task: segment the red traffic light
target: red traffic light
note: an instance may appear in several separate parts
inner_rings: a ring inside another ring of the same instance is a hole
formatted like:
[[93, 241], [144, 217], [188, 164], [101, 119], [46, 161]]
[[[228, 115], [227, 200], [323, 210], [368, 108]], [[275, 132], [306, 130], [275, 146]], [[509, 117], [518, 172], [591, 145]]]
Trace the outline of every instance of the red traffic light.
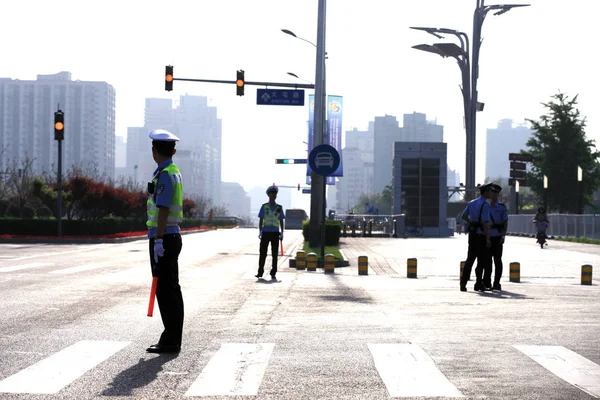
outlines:
[[298, 191], [300, 191], [300, 184], [298, 184]]

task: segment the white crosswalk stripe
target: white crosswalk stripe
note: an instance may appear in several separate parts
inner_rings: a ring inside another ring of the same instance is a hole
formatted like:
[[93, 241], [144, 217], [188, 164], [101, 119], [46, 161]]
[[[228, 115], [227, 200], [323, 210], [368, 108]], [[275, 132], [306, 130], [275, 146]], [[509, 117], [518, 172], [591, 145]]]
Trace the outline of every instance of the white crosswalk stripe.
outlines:
[[[465, 397], [458, 389], [438, 368], [433, 360], [419, 345], [403, 343], [366, 343], [367, 347], [373, 359], [375, 368], [387, 390], [390, 397], [438, 397], [455, 398]], [[0, 393], [33, 394], [56, 394], [95, 367], [128, 346], [131, 342], [119, 341], [83, 340], [63, 349], [36, 363], [0, 381]], [[188, 397], [217, 396], [257, 396], [275, 347], [274, 343], [223, 343], [184, 394]], [[538, 363], [551, 373], [593, 397], [600, 397], [600, 366], [584, 357], [562, 346], [512, 345], [518, 350]]]
[[420, 346], [413, 344], [373, 344], [369, 343], [368, 347], [372, 355], [378, 372], [387, 388], [389, 395], [395, 397], [464, 397], [458, 389], [440, 372], [434, 362]]
[[244, 395], [248, 396], [257, 395], [259, 387], [264, 375], [269, 359], [274, 348], [274, 344], [225, 343], [211, 359], [202, 372], [186, 393], [186, 396], [239, 396]]
[[55, 394], [88, 371], [128, 345], [131, 342], [84, 340], [72, 345], [5, 379], [0, 382], [0, 393], [21, 393], [44, 394]]
[[91, 264], [87, 264], [75, 266], [67, 268], [59, 269], [51, 271], [50, 273], [57, 274], [71, 274], [79, 272], [87, 271], [101, 268], [106, 267], [106, 264], [96, 263], [89, 263]]
[[535, 361], [561, 379], [595, 397], [600, 397], [600, 366], [576, 353], [562, 346], [514, 345], [514, 347]]

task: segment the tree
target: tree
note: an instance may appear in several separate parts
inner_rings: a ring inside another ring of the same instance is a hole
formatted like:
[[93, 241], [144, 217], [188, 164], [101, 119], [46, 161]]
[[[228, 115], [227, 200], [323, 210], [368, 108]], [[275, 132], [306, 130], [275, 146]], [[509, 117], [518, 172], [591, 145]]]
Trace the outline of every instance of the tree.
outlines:
[[33, 160], [27, 157], [21, 161], [20, 165], [15, 161], [11, 167], [9, 167], [6, 184], [12, 196], [11, 198], [13, 203], [18, 209], [18, 217], [23, 218], [24, 216], [25, 208], [33, 195], [33, 183], [34, 177], [32, 168]]
[[[548, 110], [547, 114], [541, 116], [539, 121], [527, 120], [532, 124], [533, 132], [532, 136], [527, 143], [528, 148], [526, 152], [533, 155], [534, 160], [532, 169], [528, 176], [531, 188], [542, 202], [544, 198], [543, 175], [547, 175], [548, 181], [547, 197], [550, 209], [563, 213], [582, 213], [580, 206], [590, 202], [593, 193], [600, 184], [600, 166], [597, 159], [600, 153], [595, 150], [595, 142], [586, 138], [585, 130], [586, 122], [575, 107], [577, 103], [577, 95], [571, 101], [564, 93], [557, 93], [549, 103], [542, 103]], [[578, 184], [578, 166], [583, 170], [582, 184]]]

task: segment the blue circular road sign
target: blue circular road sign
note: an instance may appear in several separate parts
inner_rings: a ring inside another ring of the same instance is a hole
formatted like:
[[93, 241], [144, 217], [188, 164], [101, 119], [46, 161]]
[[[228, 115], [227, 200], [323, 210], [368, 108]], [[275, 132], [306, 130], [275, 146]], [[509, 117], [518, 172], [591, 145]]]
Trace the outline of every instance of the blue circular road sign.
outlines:
[[340, 164], [340, 156], [337, 150], [332, 146], [326, 144], [322, 144], [313, 148], [309, 154], [308, 161], [312, 170], [319, 175], [324, 176], [328, 176], [334, 173], [338, 168]]

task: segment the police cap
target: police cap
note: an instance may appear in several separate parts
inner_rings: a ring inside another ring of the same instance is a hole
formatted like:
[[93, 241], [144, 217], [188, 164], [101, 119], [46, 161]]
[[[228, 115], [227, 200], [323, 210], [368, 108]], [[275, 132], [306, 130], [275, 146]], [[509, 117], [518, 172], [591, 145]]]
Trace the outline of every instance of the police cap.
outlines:
[[502, 188], [500, 185], [493, 183], [491, 183], [490, 186], [492, 191], [497, 193], [501, 192]]
[[170, 132], [163, 129], [155, 129], [149, 132], [149, 138], [153, 140], [153, 141], [174, 142], [181, 140], [175, 135]]
[[487, 182], [489, 183], [485, 183], [479, 186], [480, 193], [484, 193], [491, 190], [492, 188], [493, 183], [491, 182]]
[[266, 193], [267, 195], [271, 192], [278, 193], [278, 187], [274, 185], [267, 187]]

